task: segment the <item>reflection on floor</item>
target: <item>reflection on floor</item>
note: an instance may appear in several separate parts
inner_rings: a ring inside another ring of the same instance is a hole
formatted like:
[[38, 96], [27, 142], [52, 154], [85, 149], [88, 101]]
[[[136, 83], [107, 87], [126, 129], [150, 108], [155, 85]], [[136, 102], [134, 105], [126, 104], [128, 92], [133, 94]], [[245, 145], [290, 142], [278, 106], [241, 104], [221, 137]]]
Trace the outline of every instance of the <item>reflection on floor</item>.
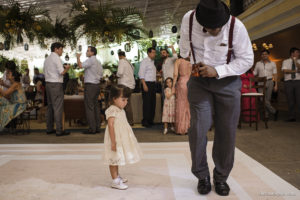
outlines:
[[[140, 163], [126, 166], [121, 168], [121, 172], [122, 176], [128, 178], [129, 189], [125, 191], [114, 190], [110, 188], [110, 178], [107, 166], [103, 165], [102, 158], [103, 144], [5, 144], [0, 146], [0, 200], [36, 200], [36, 199], [47, 200], [59, 199], [68, 200], [125, 199], [131, 200], [138, 199], [165, 200], [182, 199], [186, 200], [201, 199], [240, 199], [244, 200], [251, 199], [299, 199], [300, 191], [236, 148], [235, 164], [234, 168], [228, 180], [231, 189], [230, 196], [225, 198], [217, 196], [213, 190], [208, 196], [201, 196], [196, 192], [197, 179], [191, 174], [190, 169], [191, 163], [188, 142], [181, 142], [179, 143], [141, 143], [144, 154], [144, 158]], [[212, 142], [208, 142], [208, 155], [210, 171], [213, 169], [213, 162], [211, 156]]]

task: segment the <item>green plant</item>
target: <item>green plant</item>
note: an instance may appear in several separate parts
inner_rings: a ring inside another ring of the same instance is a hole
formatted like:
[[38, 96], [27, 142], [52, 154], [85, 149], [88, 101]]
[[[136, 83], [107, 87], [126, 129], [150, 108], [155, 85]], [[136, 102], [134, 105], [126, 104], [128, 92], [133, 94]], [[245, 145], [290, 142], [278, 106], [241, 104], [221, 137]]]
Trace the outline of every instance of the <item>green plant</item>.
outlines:
[[27, 7], [22, 7], [19, 3], [14, 1], [15, 0], [10, 0], [8, 6], [0, 6], [0, 34], [8, 41], [13, 45], [15, 43], [23, 43], [23, 37], [26, 36], [32, 43], [36, 35], [35, 33], [41, 31], [41, 26], [39, 25], [39, 21], [46, 18], [50, 19], [49, 15], [48, 10], [42, 9], [36, 4], [32, 4]]
[[145, 32], [144, 29], [137, 25], [137, 21], [143, 21], [143, 17], [141, 13], [135, 8], [131, 7], [125, 8], [113, 8], [109, 5], [100, 3], [97, 7], [91, 7], [89, 3], [85, 3], [81, 0], [74, 0], [70, 15], [74, 15], [72, 18], [71, 23], [74, 29], [76, 29], [77, 36], [80, 37], [86, 35], [90, 43], [94, 45], [98, 43], [102, 43], [105, 44], [115, 42], [120, 43], [123, 41], [128, 41], [132, 40], [141, 39], [137, 31], [141, 32]]

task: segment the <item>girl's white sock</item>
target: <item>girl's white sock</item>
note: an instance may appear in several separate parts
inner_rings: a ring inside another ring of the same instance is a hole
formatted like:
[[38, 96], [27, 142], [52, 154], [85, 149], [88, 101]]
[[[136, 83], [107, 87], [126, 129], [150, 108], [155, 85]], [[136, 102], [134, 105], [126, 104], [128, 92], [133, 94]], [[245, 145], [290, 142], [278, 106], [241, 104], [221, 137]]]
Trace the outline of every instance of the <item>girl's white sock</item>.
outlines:
[[117, 178], [113, 179], [114, 184], [115, 183], [118, 183], [120, 181], [120, 177], [118, 176]]

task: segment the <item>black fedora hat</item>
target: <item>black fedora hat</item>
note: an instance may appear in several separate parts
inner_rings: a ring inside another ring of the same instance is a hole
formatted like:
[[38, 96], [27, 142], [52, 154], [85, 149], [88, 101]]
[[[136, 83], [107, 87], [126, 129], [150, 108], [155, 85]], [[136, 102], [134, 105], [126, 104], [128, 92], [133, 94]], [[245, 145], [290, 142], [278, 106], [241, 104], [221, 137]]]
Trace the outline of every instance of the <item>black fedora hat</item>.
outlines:
[[210, 28], [214, 29], [215, 28], [219, 28], [226, 24], [228, 21], [230, 16], [230, 12], [229, 9], [224, 2], [222, 2], [219, 0], [200, 0], [200, 1], [196, 9], [196, 18], [200, 25], [201, 25], [206, 28]]

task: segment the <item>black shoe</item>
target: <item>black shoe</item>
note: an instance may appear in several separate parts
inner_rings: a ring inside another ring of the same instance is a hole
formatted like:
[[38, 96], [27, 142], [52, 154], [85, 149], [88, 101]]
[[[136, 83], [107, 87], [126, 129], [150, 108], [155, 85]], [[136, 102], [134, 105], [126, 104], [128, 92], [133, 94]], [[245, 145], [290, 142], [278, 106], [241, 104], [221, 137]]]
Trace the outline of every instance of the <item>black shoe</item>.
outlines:
[[297, 120], [293, 118], [290, 119], [286, 120], [286, 122], [295, 122]]
[[221, 196], [228, 196], [229, 194], [230, 189], [229, 185], [225, 182], [218, 182], [214, 180], [214, 184], [216, 193]]
[[274, 121], [277, 121], [278, 117], [278, 110], [276, 110], [276, 112], [274, 114]]
[[142, 123], [142, 126], [147, 127], [147, 128], [151, 126], [149, 123]]
[[97, 131], [93, 131], [90, 129], [87, 130], [82, 133], [85, 134], [96, 134]]
[[51, 134], [55, 134], [56, 132], [56, 130], [51, 130], [53, 131], [46, 131], [46, 134], [49, 134], [47, 135]]
[[208, 194], [211, 190], [210, 176], [208, 176], [205, 178], [200, 180], [199, 178], [197, 189], [199, 193], [203, 195]]
[[56, 136], [60, 137], [58, 136], [63, 136], [70, 135], [70, 132], [66, 131], [61, 131], [63, 132], [58, 132], [57, 131]]
[[98, 129], [97, 128], [96, 133], [101, 133], [100, 129]]

